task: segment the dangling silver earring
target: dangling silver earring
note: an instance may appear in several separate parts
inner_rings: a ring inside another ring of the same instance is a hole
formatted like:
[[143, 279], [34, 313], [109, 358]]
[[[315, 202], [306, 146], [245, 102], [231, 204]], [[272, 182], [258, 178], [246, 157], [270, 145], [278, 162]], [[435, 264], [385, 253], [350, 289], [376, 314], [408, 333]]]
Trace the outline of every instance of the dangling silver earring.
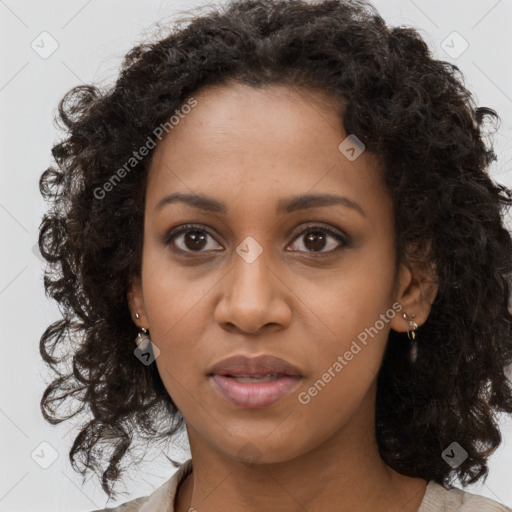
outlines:
[[416, 330], [418, 326], [416, 322], [413, 319], [415, 318], [415, 314], [407, 315], [407, 313], [403, 313], [403, 318], [407, 321], [409, 326], [411, 330], [408, 329], [407, 332], [408, 337], [411, 342], [411, 347], [409, 355], [409, 359], [411, 363], [415, 363], [417, 359], [417, 351]]
[[[142, 350], [145, 350], [151, 342], [149, 335], [148, 329], [141, 327], [141, 332], [138, 333], [136, 338], [135, 341], [136, 345]], [[136, 319], [140, 319], [140, 316], [137, 312], [135, 315]]]

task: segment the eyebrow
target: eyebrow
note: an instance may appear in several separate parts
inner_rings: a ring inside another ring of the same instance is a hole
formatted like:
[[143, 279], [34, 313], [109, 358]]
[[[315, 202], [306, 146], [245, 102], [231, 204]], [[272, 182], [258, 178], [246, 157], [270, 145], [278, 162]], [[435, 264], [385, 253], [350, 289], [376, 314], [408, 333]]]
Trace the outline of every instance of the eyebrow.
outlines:
[[[358, 212], [366, 218], [366, 213], [359, 204], [348, 197], [325, 193], [309, 193], [279, 200], [276, 209], [276, 214], [287, 214], [304, 209], [337, 205], [341, 205], [352, 209]], [[177, 203], [183, 203], [192, 207], [206, 211], [225, 215], [229, 212], [225, 204], [213, 198], [199, 194], [173, 193], [162, 198], [155, 207], [154, 212], [158, 211], [166, 205]]]

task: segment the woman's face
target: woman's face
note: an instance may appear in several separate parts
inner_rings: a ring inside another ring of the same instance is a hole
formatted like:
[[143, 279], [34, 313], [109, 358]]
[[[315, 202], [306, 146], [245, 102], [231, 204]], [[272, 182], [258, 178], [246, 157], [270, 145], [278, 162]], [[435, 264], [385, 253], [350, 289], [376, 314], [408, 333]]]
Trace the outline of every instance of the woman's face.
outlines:
[[[373, 435], [375, 381], [390, 328], [405, 332], [407, 325], [402, 312], [415, 313], [420, 326], [420, 305], [413, 290], [410, 271], [402, 266], [396, 276], [392, 203], [385, 191], [371, 155], [364, 151], [358, 156], [340, 144], [347, 136], [332, 102], [314, 92], [277, 86], [261, 89], [234, 84], [204, 90], [195, 96], [197, 103], [159, 144], [153, 156], [147, 184], [142, 269], [142, 283], [135, 279], [130, 295], [130, 308], [137, 325], [149, 328], [151, 339], [160, 352], [155, 362], [167, 390], [186, 419], [190, 440], [230, 457], [271, 462], [288, 460], [315, 448], [334, 436], [351, 435], [357, 428]], [[266, 354], [280, 358], [295, 367], [297, 376], [279, 366], [213, 366], [226, 358], [239, 355], [251, 358]], [[195, 225], [171, 238], [170, 232], [186, 224]], [[162, 201], [171, 194], [183, 194], [182, 200]], [[260, 374], [253, 383], [246, 376]]]

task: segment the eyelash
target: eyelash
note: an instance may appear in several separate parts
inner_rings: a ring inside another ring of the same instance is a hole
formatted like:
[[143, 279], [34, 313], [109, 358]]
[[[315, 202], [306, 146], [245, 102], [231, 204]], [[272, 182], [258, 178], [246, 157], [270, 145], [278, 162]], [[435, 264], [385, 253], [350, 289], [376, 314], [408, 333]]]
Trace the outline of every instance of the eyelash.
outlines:
[[[305, 253], [319, 258], [324, 257], [331, 256], [344, 248], [350, 246], [350, 238], [343, 232], [322, 226], [312, 224], [314, 225], [307, 225], [303, 231], [294, 237], [293, 241], [311, 232], [319, 231], [329, 234], [342, 244], [334, 249], [324, 252], [314, 252], [298, 251], [301, 253]], [[178, 236], [189, 231], [199, 231], [205, 233], [211, 237], [215, 238], [210, 232], [199, 225], [193, 224], [186, 224], [172, 230], [164, 237], [163, 241], [164, 245], [168, 245]], [[206, 251], [188, 251], [173, 248], [173, 250], [178, 252], [193, 253], [199, 254]]]

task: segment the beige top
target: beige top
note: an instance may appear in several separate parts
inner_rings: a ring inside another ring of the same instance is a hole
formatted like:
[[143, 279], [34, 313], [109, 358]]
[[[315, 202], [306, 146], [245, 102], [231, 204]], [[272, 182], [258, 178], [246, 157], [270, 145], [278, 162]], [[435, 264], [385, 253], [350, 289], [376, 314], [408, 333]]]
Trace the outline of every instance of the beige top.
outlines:
[[[427, 486], [426, 491], [418, 512], [512, 512], [511, 509], [493, 500], [461, 490], [457, 488], [447, 489], [431, 480]], [[180, 484], [192, 472], [192, 459], [187, 459], [172, 476], [172, 477], [154, 491], [151, 495], [135, 499], [113, 508], [107, 508], [93, 512], [175, 512], [174, 505], [174, 500]]]

